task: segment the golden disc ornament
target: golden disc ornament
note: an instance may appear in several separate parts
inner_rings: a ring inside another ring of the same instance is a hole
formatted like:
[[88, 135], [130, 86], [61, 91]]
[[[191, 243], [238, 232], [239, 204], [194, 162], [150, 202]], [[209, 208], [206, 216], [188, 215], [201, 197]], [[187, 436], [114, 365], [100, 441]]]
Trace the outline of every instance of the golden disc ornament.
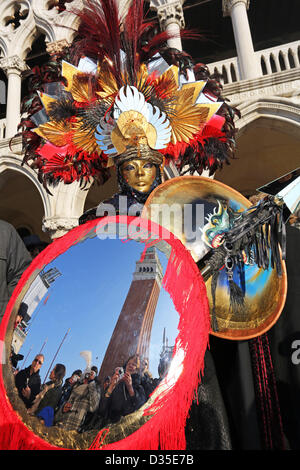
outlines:
[[[222, 233], [228, 229], [232, 220], [238, 213], [248, 209], [252, 205], [243, 195], [226, 185], [216, 180], [199, 176], [183, 176], [168, 180], [156, 188], [150, 195], [145, 204], [143, 216], [159, 224], [177, 236], [190, 252], [195, 261], [201, 266], [201, 260], [220, 244]], [[285, 302], [287, 289], [287, 275], [284, 261], [282, 261], [282, 273], [279, 277], [277, 270], [270, 267], [266, 270], [260, 268], [245, 256], [244, 270], [234, 267], [234, 280], [245, 293], [244, 304], [238, 311], [231, 308], [228, 281], [225, 268], [220, 269], [215, 294], [215, 303], [212, 294], [212, 277], [206, 281], [207, 293], [211, 310], [215, 307], [215, 317], [217, 321], [217, 330], [211, 330], [211, 334], [227, 339], [236, 340], [246, 340], [260, 335], [267, 331], [277, 320], [281, 313]]]

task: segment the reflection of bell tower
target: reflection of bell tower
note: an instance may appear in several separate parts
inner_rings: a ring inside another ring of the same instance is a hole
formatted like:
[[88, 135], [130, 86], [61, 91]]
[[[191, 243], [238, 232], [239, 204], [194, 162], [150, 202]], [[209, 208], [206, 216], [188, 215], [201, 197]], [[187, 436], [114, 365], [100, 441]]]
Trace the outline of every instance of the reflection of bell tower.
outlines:
[[133, 279], [107, 349], [102, 363], [99, 375], [101, 382], [107, 375], [111, 376], [115, 367], [122, 366], [127, 359], [132, 355], [137, 353], [142, 357], [149, 357], [149, 349], [152, 326], [157, 303], [161, 287], [161, 283], [163, 275], [162, 268], [154, 246], [146, 250], [144, 261], [136, 261], [136, 269], [133, 275]]

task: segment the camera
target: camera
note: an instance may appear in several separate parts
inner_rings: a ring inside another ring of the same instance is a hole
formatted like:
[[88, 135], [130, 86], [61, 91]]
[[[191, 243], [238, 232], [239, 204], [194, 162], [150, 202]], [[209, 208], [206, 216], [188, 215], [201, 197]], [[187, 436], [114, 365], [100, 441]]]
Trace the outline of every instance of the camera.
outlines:
[[115, 374], [116, 372], [119, 376], [118, 380], [121, 380], [122, 379], [124, 375], [124, 371], [123, 367], [118, 367], [116, 368], [115, 369]]

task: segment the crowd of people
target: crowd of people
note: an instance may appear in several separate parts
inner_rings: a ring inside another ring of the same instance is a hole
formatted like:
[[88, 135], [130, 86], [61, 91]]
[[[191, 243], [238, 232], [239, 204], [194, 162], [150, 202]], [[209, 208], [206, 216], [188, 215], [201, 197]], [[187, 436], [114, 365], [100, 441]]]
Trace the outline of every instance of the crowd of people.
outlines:
[[[104, 381], [100, 384], [97, 367], [83, 373], [80, 369], [74, 371], [71, 376], [64, 380], [66, 369], [64, 364], [57, 363], [49, 375], [49, 381], [42, 384], [40, 374], [40, 370], [44, 362], [44, 354], [37, 354], [29, 367], [19, 370], [18, 363], [24, 356], [15, 353], [13, 346], [10, 358], [15, 379], [15, 383], [19, 396], [26, 407], [29, 415], [34, 416], [46, 426], [60, 426], [67, 430], [76, 430], [80, 432], [92, 429], [100, 429], [107, 424], [117, 422], [120, 418], [137, 410], [143, 405], [156, 387], [166, 371], [166, 367], [160, 363], [158, 378], [153, 378], [148, 369], [149, 364], [146, 358], [142, 362], [138, 356], [131, 356], [123, 366], [115, 368], [110, 377], [106, 377]], [[14, 227], [4, 221], [0, 221], [0, 229], [3, 251], [7, 252], [5, 259], [7, 263], [0, 266], [0, 271], [7, 274], [1, 276], [0, 297], [0, 322], [11, 294], [19, 279], [34, 257], [48, 245], [33, 236], [21, 239]], [[21, 326], [26, 313], [20, 309], [15, 319], [14, 329]]]
[[77, 369], [63, 382], [66, 372], [66, 366], [59, 363], [55, 365], [49, 376], [49, 381], [43, 384], [41, 383], [40, 370], [44, 362], [44, 354], [38, 354], [27, 368], [17, 371], [15, 375], [15, 384], [19, 395], [26, 407], [28, 414], [37, 418], [47, 427], [58, 426], [66, 430], [75, 430], [79, 433], [95, 429], [100, 429], [110, 424], [116, 423], [123, 417], [139, 409], [147, 400], [167, 372], [168, 364], [161, 359], [158, 369], [159, 378], [153, 378], [148, 368], [149, 364], [148, 359], [142, 359], [137, 355], [131, 355], [122, 367], [116, 367], [111, 376], [106, 376], [102, 383], [99, 379], [98, 370], [96, 365], [84, 371]]

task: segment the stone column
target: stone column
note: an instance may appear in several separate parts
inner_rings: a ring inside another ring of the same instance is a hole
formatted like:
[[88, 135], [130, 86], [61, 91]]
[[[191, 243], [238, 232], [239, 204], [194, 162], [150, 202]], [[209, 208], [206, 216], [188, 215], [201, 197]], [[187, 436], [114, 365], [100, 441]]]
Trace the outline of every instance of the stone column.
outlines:
[[14, 136], [17, 132], [17, 127], [20, 122], [21, 93], [22, 73], [30, 69], [27, 65], [19, 56], [15, 55], [16, 56], [7, 57], [0, 60], [0, 66], [5, 72], [8, 78], [7, 99], [6, 126], [6, 138]]
[[259, 65], [259, 62], [254, 52], [252, 38], [247, 13], [247, 9], [249, 8], [250, 0], [223, 0], [223, 12], [224, 16], [230, 16], [232, 21], [234, 35], [237, 52], [241, 80], [251, 79], [256, 78], [262, 75]]
[[175, 36], [168, 40], [169, 47], [178, 49], [178, 50], [182, 51], [182, 45], [180, 35], [180, 30], [184, 28], [185, 26], [183, 11], [182, 6], [184, 0], [176, 0], [172, 1], [164, 0], [150, 0], [150, 8], [156, 10], [160, 24], [161, 30], [166, 31]]

